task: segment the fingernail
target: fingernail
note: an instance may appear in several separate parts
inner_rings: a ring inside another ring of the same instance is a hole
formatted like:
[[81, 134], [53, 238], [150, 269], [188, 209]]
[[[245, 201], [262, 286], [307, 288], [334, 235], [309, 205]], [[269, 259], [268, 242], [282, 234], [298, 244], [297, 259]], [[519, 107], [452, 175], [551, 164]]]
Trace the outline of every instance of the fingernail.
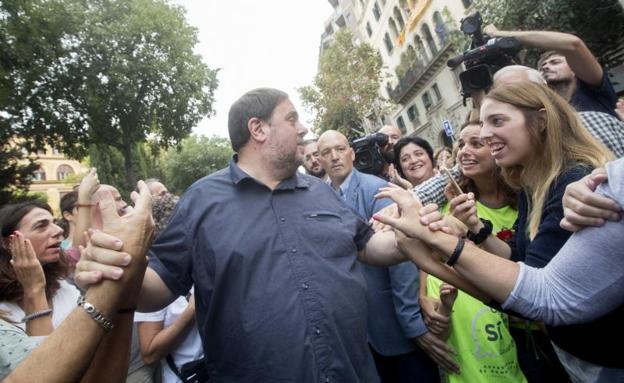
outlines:
[[112, 272], [113, 278], [115, 279], [119, 279], [123, 273], [123, 270], [121, 269], [114, 269]]
[[115, 244], [118, 248], [122, 248], [121, 247], [123, 244], [121, 240], [115, 240]]
[[125, 255], [122, 261], [122, 263], [125, 267], [126, 266], [129, 264], [130, 264], [131, 260], [131, 256], [129, 255]]

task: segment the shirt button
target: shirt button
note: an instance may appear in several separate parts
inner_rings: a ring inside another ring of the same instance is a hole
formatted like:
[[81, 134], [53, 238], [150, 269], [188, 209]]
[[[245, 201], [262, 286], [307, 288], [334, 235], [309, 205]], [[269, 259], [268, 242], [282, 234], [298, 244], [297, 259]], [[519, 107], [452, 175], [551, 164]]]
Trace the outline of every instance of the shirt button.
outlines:
[[315, 328], [315, 333], [317, 336], [321, 334], [321, 332], [319, 328]]
[[325, 380], [326, 383], [330, 383], [331, 381], [330, 377], [326, 377]]
[[303, 289], [306, 290], [310, 287], [309, 286], [307, 283], [303, 283], [302, 286]]
[[297, 251], [297, 249], [296, 248], [292, 248], [291, 251], [292, 253], [296, 253]]
[[280, 217], [280, 221], [283, 222], [287, 221], [286, 220], [284, 217]]

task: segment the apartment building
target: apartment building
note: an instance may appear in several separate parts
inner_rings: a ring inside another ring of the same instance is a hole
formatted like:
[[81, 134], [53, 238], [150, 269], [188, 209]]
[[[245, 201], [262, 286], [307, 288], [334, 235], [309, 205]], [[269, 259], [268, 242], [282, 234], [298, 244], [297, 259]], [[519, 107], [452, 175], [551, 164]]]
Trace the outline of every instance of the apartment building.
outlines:
[[334, 8], [334, 13], [326, 23], [321, 43], [321, 52], [330, 43], [333, 33], [340, 28], [350, 28], [357, 40], [369, 43], [381, 53], [387, 80], [380, 88], [380, 94], [394, 103], [390, 112], [377, 124], [388, 123], [396, 125], [406, 134], [414, 134], [426, 139], [436, 148], [444, 143], [443, 121], [449, 121], [456, 131], [469, 113], [469, 108], [463, 106], [458, 75], [463, 69], [463, 65], [452, 71], [446, 64], [447, 60], [455, 55], [450, 39], [451, 31], [458, 30], [460, 20], [472, 11], [472, 0], [328, 0]]

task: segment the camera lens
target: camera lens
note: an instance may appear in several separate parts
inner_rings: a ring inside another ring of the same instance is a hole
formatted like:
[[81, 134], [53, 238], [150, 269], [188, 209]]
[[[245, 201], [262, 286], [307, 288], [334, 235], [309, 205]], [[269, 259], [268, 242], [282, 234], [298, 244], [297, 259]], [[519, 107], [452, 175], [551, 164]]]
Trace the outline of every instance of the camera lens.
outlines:
[[461, 23], [461, 27], [460, 27], [463, 32], [470, 35], [475, 33], [479, 28], [480, 24], [478, 19], [476, 17], [472, 16], [467, 16], [469, 17], [464, 18]]

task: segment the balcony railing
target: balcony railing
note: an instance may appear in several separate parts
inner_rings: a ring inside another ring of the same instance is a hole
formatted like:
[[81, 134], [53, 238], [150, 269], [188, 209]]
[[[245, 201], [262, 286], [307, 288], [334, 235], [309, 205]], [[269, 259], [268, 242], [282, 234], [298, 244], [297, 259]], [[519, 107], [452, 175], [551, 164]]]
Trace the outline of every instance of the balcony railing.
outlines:
[[445, 59], [449, 56], [451, 44], [447, 42], [437, 53], [432, 59], [424, 63], [420, 60], [416, 59], [411, 66], [401, 78], [400, 76], [397, 86], [389, 92], [390, 98], [397, 103], [401, 103], [409, 97], [414, 95], [432, 76], [442, 65], [446, 65]]

